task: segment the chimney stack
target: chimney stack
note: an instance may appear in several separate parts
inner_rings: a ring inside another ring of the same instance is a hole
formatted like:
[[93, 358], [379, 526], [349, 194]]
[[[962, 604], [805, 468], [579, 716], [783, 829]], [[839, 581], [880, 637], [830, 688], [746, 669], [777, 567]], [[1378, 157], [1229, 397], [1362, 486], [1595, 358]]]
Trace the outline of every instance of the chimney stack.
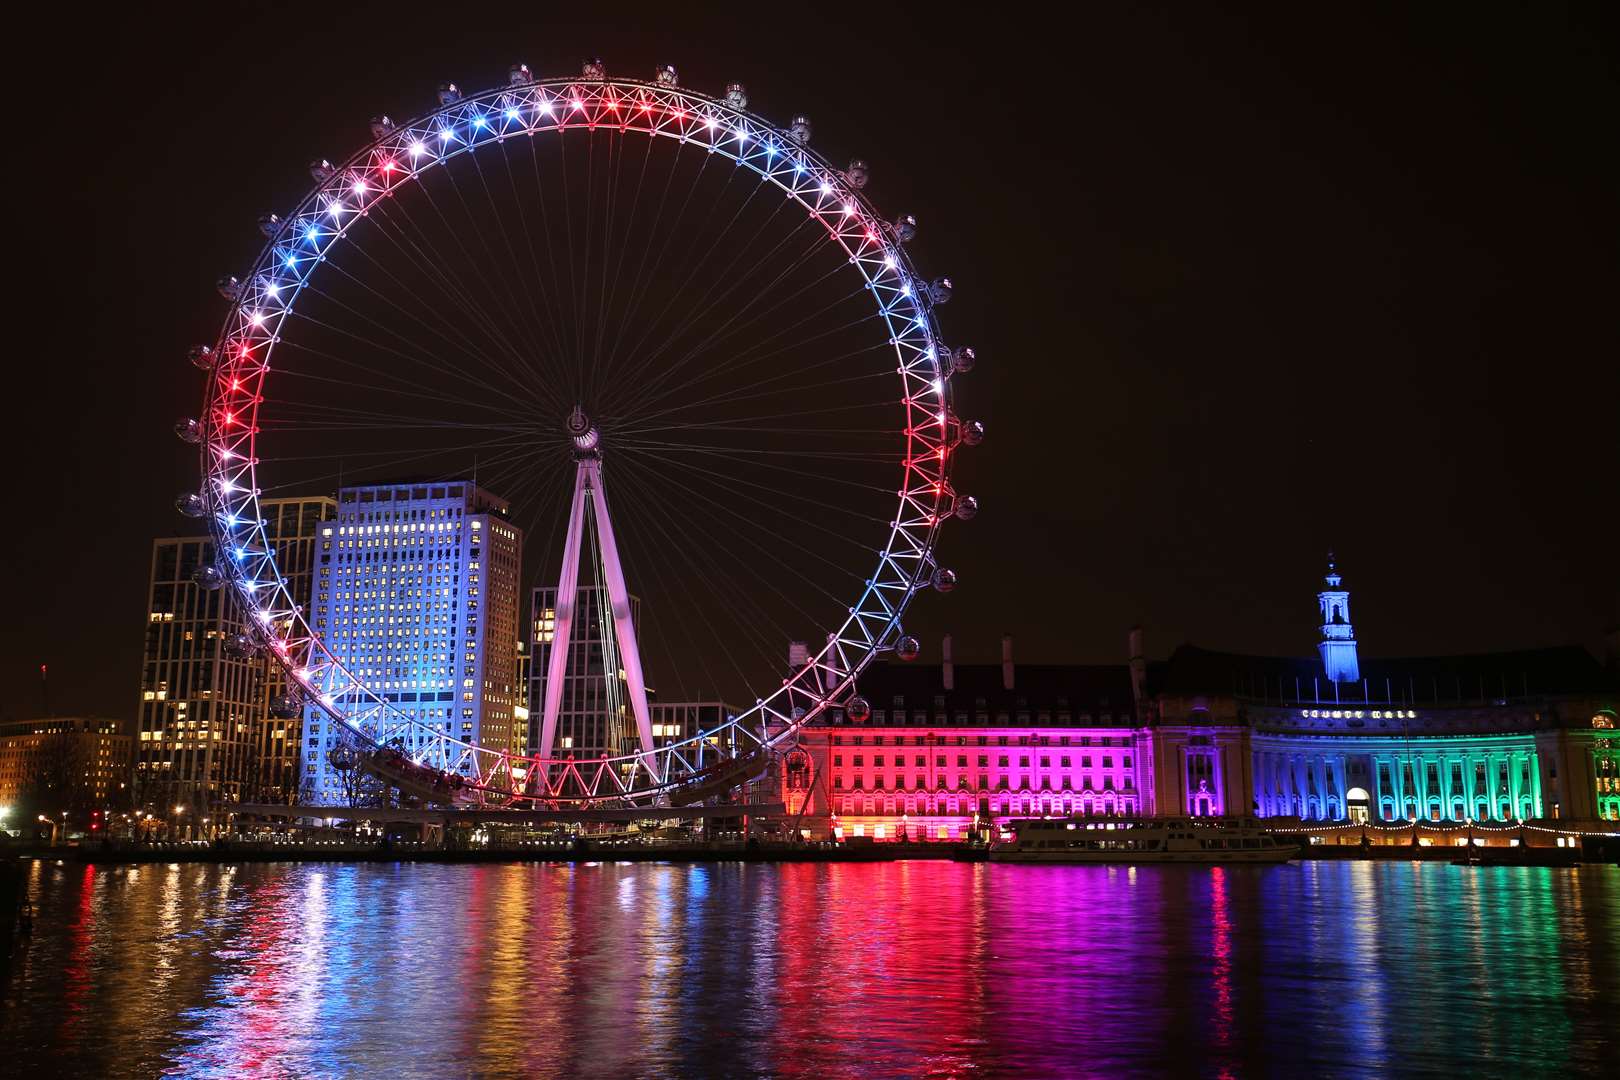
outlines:
[[943, 688], [947, 691], [954, 691], [954, 670], [952, 646], [952, 639], [950, 634], [945, 634], [942, 641], [942, 660]]
[[1002, 646], [1002, 665], [1003, 685], [1005, 690], [1009, 691], [1013, 690], [1015, 684], [1013, 654], [1013, 640], [1011, 635], [1003, 635]]
[[1134, 697], [1139, 717], [1144, 714], [1143, 706], [1145, 690], [1145, 666], [1144, 636], [1142, 627], [1138, 626], [1130, 629], [1128, 637], [1129, 667]]

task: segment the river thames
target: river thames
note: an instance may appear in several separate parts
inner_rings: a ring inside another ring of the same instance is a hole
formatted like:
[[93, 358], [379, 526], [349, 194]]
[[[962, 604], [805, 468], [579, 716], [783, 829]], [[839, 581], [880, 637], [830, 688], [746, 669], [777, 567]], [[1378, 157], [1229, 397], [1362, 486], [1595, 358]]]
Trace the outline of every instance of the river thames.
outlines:
[[1469, 868], [1417, 863], [1308, 862], [1268, 867], [1071, 867], [898, 862], [865, 864], [155, 865], [132, 867], [36, 864], [29, 884], [41, 913], [6, 982], [0, 1040], [9, 1076], [389, 1077], [956, 1076], [1577, 1074], [1614, 1066], [1620, 999], [1620, 868]]

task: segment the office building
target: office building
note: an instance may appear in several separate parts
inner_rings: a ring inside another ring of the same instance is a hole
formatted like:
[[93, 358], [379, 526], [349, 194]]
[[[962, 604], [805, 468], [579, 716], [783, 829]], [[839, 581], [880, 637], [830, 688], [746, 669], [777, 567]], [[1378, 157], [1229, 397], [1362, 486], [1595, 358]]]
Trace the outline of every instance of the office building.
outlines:
[[[248, 628], [227, 589], [206, 590], [191, 579], [195, 570], [214, 563], [213, 542], [207, 535], [157, 539], [153, 544], [140, 697], [135, 728], [133, 782], [137, 804], [202, 806], [243, 801], [284, 801], [292, 796], [301, 725], [298, 717], [271, 718], [269, 703], [285, 691], [285, 673], [263, 653], [236, 647]], [[325, 496], [261, 500], [268, 536], [276, 550], [279, 569], [299, 595], [309, 588], [317, 525], [332, 514], [336, 504]]]
[[[522, 536], [510, 522], [507, 502], [467, 482], [394, 483], [342, 489], [335, 513], [319, 525], [319, 544], [308, 609], [311, 626], [341, 663], [403, 715], [420, 722], [419, 732], [431, 731], [507, 753], [522, 753], [528, 732], [516, 722], [523, 692], [518, 682], [519, 590]], [[304, 705], [304, 799], [333, 806], [345, 802], [344, 781], [329, 756], [343, 740], [342, 728], [317, 705]]]

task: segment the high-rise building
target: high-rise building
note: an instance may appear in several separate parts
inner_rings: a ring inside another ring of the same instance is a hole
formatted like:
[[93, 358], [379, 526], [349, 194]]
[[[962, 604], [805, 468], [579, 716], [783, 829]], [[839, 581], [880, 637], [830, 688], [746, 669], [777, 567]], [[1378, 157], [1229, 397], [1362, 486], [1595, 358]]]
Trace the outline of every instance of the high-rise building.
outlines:
[[[153, 545], [140, 701], [135, 732], [133, 781], [137, 800], [156, 805], [278, 800], [292, 795], [289, 771], [301, 737], [299, 717], [271, 718], [268, 704], [284, 690], [284, 673], [268, 657], [232, 647], [248, 629], [227, 590], [206, 590], [191, 579], [196, 569], [214, 564], [213, 543], [207, 535], [156, 539]], [[260, 506], [280, 570], [298, 594], [309, 588], [317, 524], [332, 514], [336, 504], [327, 496], [261, 500]]]
[[[736, 706], [720, 701], [674, 702], [653, 702], [649, 704], [656, 747], [672, 745], [716, 730], [744, 710]], [[729, 731], [725, 736], [711, 736], [712, 745], [720, 746], [720, 738], [730, 739]]]
[[[336, 513], [319, 525], [319, 547], [307, 610], [311, 627], [343, 665], [404, 715], [459, 740], [521, 754], [528, 732], [517, 723], [516, 710], [523, 702], [518, 676], [520, 533], [508, 520], [507, 502], [465, 481], [351, 487], [340, 490]], [[319, 706], [305, 705], [304, 799], [333, 805], [345, 802], [343, 778], [328, 757], [342, 740], [338, 726]]]
[[[635, 729], [630, 717], [629, 690], [621, 664], [607, 588], [597, 585], [581, 585], [576, 592], [576, 613], [572, 624], [552, 757], [585, 759], [634, 753], [637, 748]], [[539, 753], [545, 690], [556, 622], [556, 586], [532, 589], [528, 747]], [[640, 600], [631, 595], [632, 623], [640, 633]]]

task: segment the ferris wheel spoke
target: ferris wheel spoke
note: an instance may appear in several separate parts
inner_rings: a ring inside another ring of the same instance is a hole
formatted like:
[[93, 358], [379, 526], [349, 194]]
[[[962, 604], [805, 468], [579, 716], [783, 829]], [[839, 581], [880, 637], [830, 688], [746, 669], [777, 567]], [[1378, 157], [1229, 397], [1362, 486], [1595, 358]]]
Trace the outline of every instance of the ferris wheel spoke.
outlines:
[[[882, 322], [882, 317], [875, 312], [860, 315], [835, 325], [824, 325], [824, 318], [838, 308], [847, 306], [850, 296], [829, 301], [820, 308], [733, 355], [730, 359], [708, 368], [695, 382], [703, 383], [788, 353], [804, 349], [821, 340], [848, 332], [867, 323]], [[782, 336], [807, 326], [815, 328], [815, 332], [783, 342]], [[712, 351], [723, 338], [706, 345], [706, 351]]]
[[[461, 281], [445, 268], [455, 264], [433, 240], [431, 235], [398, 200], [378, 207], [372, 218], [378, 235], [389, 241], [400, 256], [429, 283], [437, 287], [451, 303], [449, 310], [464, 315], [496, 350], [518, 358], [522, 355], [501, 332], [493, 316], [482, 304], [480, 298], [463, 287]], [[447, 220], [432, 199], [430, 190], [424, 184], [419, 190], [442, 224], [449, 228]], [[447, 320], [442, 306], [423, 302], [425, 308]], [[486, 358], [490, 356], [489, 350], [473, 347], [472, 354]]]
[[[782, 500], [790, 500], [872, 524], [882, 523], [880, 519], [867, 513], [850, 510], [848, 506], [830, 502], [798, 491], [792, 488], [780, 487], [742, 479], [732, 474], [688, 464], [684, 469], [712, 478], [716, 485], [727, 490], [738, 497], [778, 513], [783, 511], [780, 502], [767, 499], [755, 492], [767, 492]], [[869, 546], [840, 533], [811, 518], [800, 518], [798, 524], [833, 536], [864, 551], [871, 551]], [[660, 472], [658, 465], [668, 463], [661, 455], [631, 445], [628, 450], [644, 468]]]
[[[564, 344], [564, 308], [561, 300], [562, 280], [558, 269], [555, 247], [552, 238], [553, 229], [547, 195], [547, 186], [544, 182], [536, 139], [531, 136], [528, 141], [537, 197], [541, 214], [541, 232], [545, 239], [549, 279], [548, 296], [556, 298], [556, 314], [554, 322], [554, 334], [557, 344], [556, 362], [561, 365], [568, 359], [571, 350]], [[576, 393], [568, 396], [577, 396], [577, 386], [570, 386]], [[559, 154], [563, 140], [558, 137]]]
[[[517, 316], [523, 306], [513, 290], [512, 282], [522, 274], [488, 273], [498, 261], [483, 224], [475, 218], [454, 170], [444, 170], [451, 190], [469, 228], [465, 230], [453, 229], [437, 204], [432, 204], [468, 259], [469, 267], [479, 270], [481, 282], [494, 298], [497, 286], [505, 299], [497, 303], [497, 310], [506, 312], [510, 318], [508, 323], [514, 334], [524, 339], [521, 344], [515, 344], [513, 355], [538, 378], [540, 373], [533, 369], [530, 358], [544, 355], [543, 348], [526, 321]], [[490, 194], [477, 155], [469, 155], [474, 169], [485, 192], [487, 206], [500, 218], [499, 205]], [[472, 231], [484, 255], [481, 260], [467, 251], [461, 240], [464, 231]], [[501, 235], [515, 270], [517, 264], [503, 222], [498, 220], [496, 232]]]
[[[334, 456], [331, 451], [325, 450], [320, 452], [300, 454], [282, 454], [260, 458], [261, 463], [277, 463], [303, 461], [330, 461]], [[503, 445], [510, 437], [491, 440], [483, 440], [446, 447], [437, 448], [434, 452], [447, 454], [474, 451], [485, 448]], [[357, 457], [378, 457], [385, 456], [397, 458], [399, 452], [397, 448], [362, 450], [345, 449], [342, 455], [345, 460]]]
[[277, 400], [276, 409], [303, 409], [304, 414], [290, 413], [287, 417], [274, 412], [270, 419], [277, 422], [307, 423], [351, 421], [357, 425], [375, 427], [393, 426], [419, 428], [453, 428], [471, 430], [503, 430], [519, 432], [534, 432], [533, 424], [512, 425], [505, 427], [490, 424], [483, 420], [471, 421], [454, 419], [439, 415], [424, 416], [419, 414], [387, 412], [375, 406], [353, 406], [336, 403], [329, 400], [305, 401], [289, 397]]
[[[411, 246], [416, 248], [425, 265], [447, 294], [460, 300], [462, 310], [482, 324], [483, 331], [514, 367], [499, 363], [492, 354], [487, 357], [492, 365], [501, 368], [514, 384], [523, 385], [530, 379], [543, 382], [543, 374], [533, 366], [538, 354], [527, 352], [512, 341], [493, 316], [476, 297], [463, 288], [442, 267], [457, 264], [441, 252], [422, 225], [400, 207], [396, 200], [394, 207], [403, 221], [392, 223]], [[480, 265], [461, 238], [460, 232], [450, 222], [427, 184], [418, 186], [423, 198], [462, 256], [462, 265], [476, 268]], [[414, 237], [405, 236], [405, 225], [411, 226]]]
[[[791, 633], [771, 616], [747, 589], [737, 587], [737, 582], [727, 565], [738, 566], [734, 559], [723, 561], [716, 557], [716, 551], [729, 550], [729, 545], [697, 545], [679, 543], [680, 534], [671, 531], [665, 523], [675, 520], [690, 521], [690, 517], [676, 507], [651, 485], [631, 482], [638, 504], [658, 508], [649, 518], [663, 535], [668, 545], [663, 550], [668, 553], [686, 550], [690, 556], [676, 569], [678, 579], [697, 576], [706, 587], [711, 597], [726, 597], [726, 602], [745, 606], [754, 612], [754, 620], [768, 622], [777, 641], [789, 640]], [[755, 626], [746, 638], [768, 664], [773, 661], [772, 651], [766, 633]], [[757, 571], [753, 571], [769, 589], [775, 587]], [[694, 603], [694, 609], [703, 610], [707, 605]], [[705, 531], [704, 535], [714, 540], [713, 534]]]
[[[308, 313], [300, 309], [293, 309], [287, 317], [316, 329], [344, 337], [376, 353], [384, 353], [407, 363], [453, 376], [453, 370], [438, 362], [424, 359], [419, 353], [408, 351]], [[335, 302], [365, 324], [377, 326], [392, 336], [414, 346], [414, 342], [369, 316], [356, 312], [350, 305]], [[497, 395], [511, 393], [474, 376], [468, 376], [467, 381], [480, 386]], [[299, 336], [295, 335], [288, 342], [296, 347], [305, 347], [315, 351], [314, 347], [305, 345]], [[526, 392], [524, 382], [514, 378], [510, 381], [520, 394]], [[312, 294], [320, 295], [310, 286]]]
[[[573, 355], [575, 370], [574, 390], [576, 399], [580, 394], [585, 383], [583, 351], [578, 316], [578, 287], [575, 250], [573, 236], [573, 220], [571, 186], [565, 182], [562, 186], [564, 210], [563, 214], [566, 257], [564, 263], [568, 271], [568, 291], [569, 305], [575, 317], [570, 321], [571, 351]], [[567, 151], [570, 132], [565, 130], [559, 133], [557, 143], [562, 174], [567, 177]]]
[[[852, 573], [849, 568], [807, 547], [786, 532], [763, 524], [759, 516], [741, 512], [740, 508], [665, 473], [659, 476], [665, 486], [664, 491], [656, 494], [669, 512], [679, 516], [693, 528], [708, 536], [711, 542], [733, 551], [725, 542], [725, 536], [737, 536], [757, 552], [771, 558], [773, 566], [789, 571], [836, 604], [841, 598], [791, 563], [780, 560], [779, 553], [763, 546], [752, 538], [755, 532], [767, 534], [775, 541], [798, 550], [847, 579], [859, 581], [859, 575]], [[717, 533], [710, 521], [718, 521], [719, 517], [708, 520], [693, 507], [688, 509], [673, 495], [677, 491], [683, 491], [721, 516], [737, 523], [738, 528]], [[727, 494], [774, 513], [780, 513], [780, 507], [759, 498], [728, 490]], [[865, 554], [871, 549], [857, 543], [856, 548]], [[753, 566], [747, 559], [737, 565]]]
[[[500, 144], [501, 158], [529, 256], [535, 288], [531, 294], [531, 306], [537, 304], [544, 307], [543, 313], [536, 309], [537, 322], [546, 333], [555, 358], [566, 355], [559, 328], [562, 321], [557, 308], [558, 302], [555, 295], [557, 286], [554, 260], [548, 260], [552, 270], [549, 276], [542, 269], [524, 199], [519, 191], [517, 178], [512, 166], [506, 142]], [[536, 186], [538, 192], [538, 167], [536, 163]], [[528, 141], [533, 155], [533, 136]], [[549, 253], [549, 233], [547, 241]]]
[[[627, 429], [639, 431], [658, 430], [650, 425], [649, 421], [680, 416], [703, 406], [729, 405], [747, 401], [767, 401], [779, 398], [801, 398], [815, 391], [840, 386], [848, 386], [870, 380], [893, 377], [894, 371], [877, 371], [812, 382], [758, 389], [787, 379], [842, 362], [864, 353], [887, 350], [880, 346], [870, 346], [811, 364], [794, 368], [740, 387], [735, 391], [681, 404], [641, 417], [642, 425]], [[700, 423], [691, 426], [704, 426]]]
[[[758, 284], [757, 277], [765, 261], [809, 224], [802, 220], [791, 234], [769, 252], [745, 274], [737, 275], [731, 286], [714, 303], [718, 303], [744, 284], [753, 284], [755, 292], [739, 309], [714, 327], [705, 339], [688, 349], [678, 360], [664, 365], [641, 396], [645, 397], [659, 388], [677, 372], [734, 332], [745, 330], [759, 318], [795, 299], [807, 289], [829, 279], [843, 268], [833, 268], [789, 295], [781, 296], [777, 291], [778, 287], [806, 264], [833, 245], [830, 236], [820, 231], [809, 249], [762, 286]], [[742, 319], [748, 310], [767, 296], [777, 297], [776, 301], [756, 317]], [[652, 368], [652, 358], [641, 365], [643, 370]], [[688, 320], [688, 324], [695, 324], [697, 316], [696, 311]], [[638, 380], [633, 378], [629, 381], [634, 385]]]
[[[341, 483], [345, 479], [346, 471], [341, 465], [338, 470], [311, 477], [300, 477], [287, 482], [263, 487], [262, 491], [267, 494], [294, 489], [305, 490], [326, 481], [337, 481]], [[403, 465], [437, 456], [444, 452], [440, 449], [435, 449], [397, 458], [378, 466], [393, 469]], [[459, 449], [477, 448], [480, 444], [470, 444]], [[490, 445], [501, 440], [493, 440], [480, 445]], [[330, 460], [332, 454], [324, 455], [326, 460]], [[365, 471], [370, 471], [377, 467], [368, 467]]]
[[859, 452], [848, 450], [818, 450], [753, 447], [736, 447], [717, 444], [695, 444], [671, 441], [633, 440], [623, 444], [656, 453], [699, 453], [746, 462], [755, 457], [766, 457], [831, 461], [842, 461], [894, 465], [904, 462], [903, 455], [893, 452]]
[[[647, 322], [646, 328], [630, 348], [631, 353], [645, 356], [641, 366], [650, 366], [658, 356], [683, 334], [694, 318], [702, 298], [695, 304], [684, 299], [693, 282], [706, 267], [713, 254], [729, 236], [753, 201], [768, 185], [760, 179], [724, 226], [715, 232], [710, 243], [700, 256], [687, 267], [686, 273], [655, 316]], [[663, 328], [665, 320], [673, 312], [685, 311], [686, 315], [667, 330]], [[648, 340], [656, 334], [664, 344], [648, 346]]]
[[[376, 353], [385, 353], [407, 363], [443, 371], [447, 375], [450, 370], [425, 359], [418, 353], [406, 350], [319, 317], [300, 309], [295, 309], [288, 313], [288, 318], [300, 324], [344, 337]], [[390, 336], [414, 347], [416, 343], [393, 329], [339, 301], [333, 303], [366, 324], [378, 327]], [[498, 388], [480, 383], [493, 392], [502, 393]], [[309, 287], [312, 294], [328, 299], [324, 295]], [[291, 342], [296, 345], [301, 343], [295, 334]], [[514, 380], [514, 385], [522, 390], [522, 385]]]
[[[481, 459], [473, 464], [482, 471], [479, 477], [480, 485], [499, 490], [501, 484], [508, 476], [519, 477], [526, 473], [532, 473], [537, 465], [543, 466], [542, 472], [554, 463], [560, 471], [564, 458], [556, 452], [559, 448], [536, 440], [531, 435], [523, 440], [521, 444], [504, 448], [494, 457]], [[514, 499], [507, 499], [515, 504]]]
[[[357, 239], [352, 245], [354, 251], [404, 293], [412, 303], [408, 306], [374, 288], [335, 259], [329, 265], [340, 274], [423, 328], [473, 362], [474, 366], [464, 366], [458, 371], [437, 356], [419, 361], [425, 368], [479, 385], [495, 393], [503, 393], [476, 373], [477, 366], [489, 366], [489, 348], [482, 348], [463, 330], [442, 314], [445, 304], [432, 303], [405, 282]], [[508, 380], [521, 392], [534, 397], [545, 388], [543, 382], [512, 379]], [[378, 220], [377, 232], [401, 251], [399, 240], [388, 234], [386, 224]], [[422, 313], [432, 314], [438, 325], [425, 320]], [[459, 309], [460, 301], [449, 293], [445, 293]], [[503, 348], [501, 343], [490, 340], [496, 350]], [[434, 282], [443, 290], [444, 283]]]
[[[593, 380], [589, 396], [594, 401], [605, 387], [611, 385], [614, 365], [613, 356], [605, 351], [607, 329], [622, 280], [626, 254], [631, 246], [641, 201], [633, 197], [629, 199], [629, 212], [622, 242], [614, 244], [613, 215], [618, 202], [619, 177], [624, 157], [621, 145], [610, 190], [610, 208], [605, 228], [604, 254], [594, 349]], [[652, 155], [653, 139], [642, 140], [643, 155], [633, 191], [644, 189]], [[610, 249], [616, 252], [610, 284], [607, 253]]]
[[638, 435], [656, 432], [699, 430], [771, 431], [782, 430], [800, 430], [781, 428], [774, 424], [761, 427], [748, 426], [773, 421], [877, 409], [896, 410], [902, 403], [895, 401], [871, 400], [742, 417], [729, 417], [715, 420], [640, 426], [628, 422], [620, 430], [625, 434]]
[[[376, 289], [335, 260], [330, 261], [331, 269], [351, 282], [477, 364], [487, 363], [487, 354], [453, 324], [440, 313], [443, 305], [431, 303], [393, 273], [356, 239], [350, 246], [353, 251], [364, 258], [375, 269], [389, 278], [412, 301], [412, 306], [407, 306]], [[435, 357], [418, 362], [442, 373], [453, 374], [454, 370]], [[424, 318], [423, 313], [435, 314], [437, 323], [449, 330], [449, 334]], [[420, 347], [420, 343], [397, 331], [396, 335]], [[317, 290], [317, 295], [328, 295]]]
[[[744, 519], [739, 530], [721, 530], [694, 507], [685, 506], [672, 492], [644, 483], [639, 486], [638, 505], [656, 513], [661, 528], [665, 522], [675, 526], [675, 535], [699, 535], [706, 542], [692, 549], [687, 573], [697, 572], [709, 586], [711, 596], [724, 598], [725, 606], [746, 608], [749, 639], [768, 665], [783, 643], [798, 637], [777, 615], [790, 612], [804, 624], [816, 625], [823, 620], [808, 610], [777, 579], [759, 569], [746, 555], [749, 549], [771, 556], [773, 567], [785, 570], [830, 600], [835, 608], [842, 602], [823, 585], [756, 541], [751, 534], [752, 523]], [[784, 607], [782, 612], [773, 611], [761, 598], [772, 597]], [[743, 541], [743, 547], [729, 542], [733, 538]]]
[[[881, 321], [881, 317], [875, 314], [860, 315], [838, 325], [826, 325], [822, 319], [832, 311], [847, 304], [849, 296], [830, 301], [781, 330], [740, 350], [729, 359], [705, 368], [686, 384], [688, 389], [765, 361], [802, 351], [819, 341], [844, 333], [867, 322]], [[633, 417], [656, 401], [655, 391], [663, 385], [662, 381], [647, 386], [623, 411]], [[702, 350], [695, 350], [680, 362], [683, 366], [707, 352], [712, 352], [728, 335], [723, 334], [705, 343]], [[784, 334], [810, 326], [813, 331], [785, 342], [777, 340]]]
[[[497, 233], [507, 254], [512, 270], [512, 274], [500, 273], [495, 275], [512, 299], [512, 310], [514, 314], [526, 305], [531, 320], [518, 320], [521, 325], [532, 321], [532, 326], [522, 326], [530, 340], [535, 355], [543, 354], [545, 347], [539, 340], [551, 322], [540, 312], [533, 289], [516, 288], [515, 283], [523, 279], [523, 270], [519, 263], [516, 250], [511, 241], [511, 230], [507, 225], [500, 207], [500, 201], [495, 198], [478, 155], [472, 155], [472, 163], [485, 194], [485, 205], [493, 208], [497, 218]], [[461, 194], [458, 184], [456, 190], [470, 221], [473, 215]], [[489, 246], [481, 228], [478, 232], [487, 254]], [[521, 216], [521, 200], [519, 200], [520, 225], [526, 225]], [[522, 295], [522, 305], [514, 294]]]
[[[624, 324], [643, 328], [625, 350], [633, 357], [640, 357], [650, 337], [661, 333], [660, 328], [665, 318], [684, 292], [707, 255], [736, 221], [735, 214], [723, 229], [716, 229], [713, 223], [723, 206], [739, 171], [732, 170], [709, 202], [707, 212], [692, 228], [690, 237], [682, 232], [681, 223], [685, 221], [691, 200], [685, 201], [666, 235], [666, 246], [647, 281], [648, 288], [635, 298], [635, 304], [625, 315]], [[663, 258], [667, 251], [667, 246], [679, 236], [685, 236], [689, 243], [701, 238], [710, 238], [711, 242], [703, 258], [685, 264], [685, 274], [667, 296], [655, 315], [644, 318], [640, 311], [651, 285], [660, 278]], [[694, 180], [694, 191], [705, 170], [700, 169]], [[758, 192], [759, 184], [749, 194], [749, 200]]]
[[[658, 277], [678, 230], [668, 227], [662, 230], [662, 240], [657, 246], [657, 252], [649, 268], [648, 255], [650, 244], [642, 248], [636, 275], [632, 283], [622, 317], [617, 320], [612, 344], [608, 351], [610, 365], [617, 360], [626, 328], [637, 320], [648, 289]], [[662, 225], [670, 191], [683, 156], [684, 144], [677, 144], [675, 153], [671, 155], [671, 167], [652, 220], [655, 227]], [[705, 154], [702, 158], [679, 208], [672, 219], [677, 222], [683, 221], [714, 156]]]
[[[472, 399], [443, 392], [429, 393], [414, 389], [406, 389], [396, 386], [380, 386], [376, 379], [391, 382], [399, 381], [398, 377], [384, 370], [361, 364], [351, 358], [321, 350], [306, 343], [288, 340], [282, 343], [282, 347], [309, 353], [314, 357], [327, 362], [355, 367], [371, 376], [368, 381], [341, 378], [283, 366], [277, 370], [280, 375], [344, 386], [371, 394], [381, 393], [390, 396], [453, 403], [499, 415], [521, 418], [533, 417], [533, 411], [515, 409], [510, 406]], [[498, 394], [494, 401], [499, 402], [506, 400]]]
[[[680, 602], [679, 606], [687, 612], [707, 612], [690, 589], [689, 576], [673, 566], [673, 561], [667, 554], [669, 539], [666, 533], [656, 532], [660, 523], [654, 521], [643, 525], [642, 515], [630, 514], [622, 517], [626, 538], [641, 555], [635, 566], [637, 576], [651, 583], [659, 595]], [[733, 672], [753, 696], [752, 682], [722, 636], [714, 635], [720, 650]], [[703, 675], [718, 697], [725, 697], [720, 691], [725, 682], [716, 677], [709, 663], [709, 650], [698, 649], [695, 656]], [[676, 663], [669, 665], [679, 672], [682, 666]], [[658, 620], [655, 613], [648, 621], [656, 624]]]
[[[745, 282], [752, 283], [752, 273], [757, 271], [760, 264], [793, 238], [793, 232], [783, 238], [752, 267], [750, 274], [738, 276], [734, 273], [737, 262], [753, 250], [755, 244], [775, 222], [787, 204], [780, 202], [749, 238], [740, 245], [730, 261], [713, 274], [710, 284], [694, 301], [682, 303], [679, 308], [686, 311], [680, 322], [663, 334], [663, 344], [648, 350], [640, 365], [640, 370], [653, 369], [674, 343], [683, 339], [693, 327], [709, 318], [715, 308]], [[767, 186], [762, 180], [702, 257], [692, 268], [683, 287], [692, 281], [755, 198]], [[683, 293], [676, 293], [665, 310], [683, 297]], [[667, 366], [660, 369], [660, 378], [667, 377]], [[715, 291], [728, 282], [717, 297]], [[801, 220], [798, 229], [805, 227]]]

